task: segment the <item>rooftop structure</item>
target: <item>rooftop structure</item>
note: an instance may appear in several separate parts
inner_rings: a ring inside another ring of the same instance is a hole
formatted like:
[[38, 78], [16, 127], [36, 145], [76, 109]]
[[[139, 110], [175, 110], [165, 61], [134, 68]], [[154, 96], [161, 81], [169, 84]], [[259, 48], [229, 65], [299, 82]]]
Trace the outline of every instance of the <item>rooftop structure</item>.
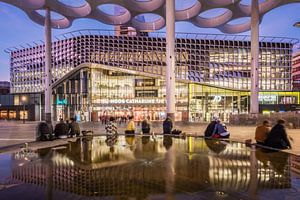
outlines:
[[[148, 1], [132, 0], [123, 1], [117, 0], [100, 1], [90, 0], [80, 0], [74, 5], [65, 0], [54, 0], [50, 1], [40, 0], [0, 0], [1, 1], [14, 5], [25, 11], [28, 16], [35, 22], [44, 26], [44, 13], [39, 11], [49, 8], [52, 11], [57, 13], [59, 17], [52, 19], [51, 24], [52, 28], [66, 28], [70, 26], [74, 20], [81, 18], [90, 18], [106, 24], [117, 25], [124, 25], [133, 27], [139, 31], [142, 30], [152, 31], [162, 29], [166, 24], [165, 0], [152, 0]], [[225, 33], [237, 33], [249, 30], [251, 25], [250, 19], [251, 13], [251, 6], [248, 1], [232, 0], [192, 0], [186, 1], [176, 0], [175, 17], [175, 21], [187, 21], [202, 28], [216, 28]], [[289, 3], [300, 2], [299, 0], [270, 0], [266, 1], [260, 1], [259, 6], [260, 21], [265, 14], [273, 9]], [[140, 16], [145, 16], [150, 19], [147, 21], [140, 20]], [[242, 18], [245, 18], [239, 23], [236, 21]], [[112, 6], [117, 7], [117, 9], [111, 9]], [[150, 13], [155, 16], [149, 17]]]

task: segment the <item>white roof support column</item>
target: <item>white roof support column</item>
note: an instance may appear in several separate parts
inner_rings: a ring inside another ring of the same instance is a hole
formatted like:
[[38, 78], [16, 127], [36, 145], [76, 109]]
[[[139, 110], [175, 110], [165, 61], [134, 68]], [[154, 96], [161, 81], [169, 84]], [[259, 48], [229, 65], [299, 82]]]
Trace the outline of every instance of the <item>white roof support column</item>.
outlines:
[[166, 3], [166, 106], [167, 116], [170, 117], [174, 120], [175, 116], [175, 101], [176, 103], [175, 94], [175, 58], [176, 60], [175, 53], [175, 0], [167, 0]]
[[45, 21], [45, 25], [44, 23], [45, 29], [45, 120], [47, 123], [51, 123], [52, 119], [51, 115], [52, 103], [52, 84], [51, 65], [51, 46], [52, 42], [51, 35], [51, 16], [50, 9], [48, 8], [46, 8]]
[[258, 114], [259, 112], [259, 101], [258, 97], [259, 93], [259, 4], [258, 0], [252, 0], [251, 9], [251, 84], [250, 105], [250, 113], [253, 114]]

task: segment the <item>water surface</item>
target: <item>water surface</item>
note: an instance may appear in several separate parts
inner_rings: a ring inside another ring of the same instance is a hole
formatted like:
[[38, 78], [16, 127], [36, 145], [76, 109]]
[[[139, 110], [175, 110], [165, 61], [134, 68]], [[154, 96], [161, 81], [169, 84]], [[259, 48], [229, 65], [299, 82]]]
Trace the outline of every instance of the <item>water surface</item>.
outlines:
[[290, 158], [289, 154], [278, 152], [269, 152], [265, 150], [248, 147], [241, 143], [190, 137], [184, 139], [165, 136], [152, 137], [148, 136], [138, 136], [111, 138], [102, 136], [96, 137], [81, 138], [62, 146], [42, 149], [35, 151], [25, 150], [12, 154], [0, 154], [0, 199], [117, 199], [241, 199], [300, 199], [300, 181], [291, 171]]

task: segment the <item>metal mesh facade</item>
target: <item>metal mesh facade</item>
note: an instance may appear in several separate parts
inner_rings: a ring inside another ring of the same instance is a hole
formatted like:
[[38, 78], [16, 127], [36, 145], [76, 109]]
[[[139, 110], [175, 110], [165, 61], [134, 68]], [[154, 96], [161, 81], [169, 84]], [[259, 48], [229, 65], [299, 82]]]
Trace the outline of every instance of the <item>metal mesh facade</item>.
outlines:
[[[164, 77], [165, 73], [166, 45], [165, 34], [161, 33], [156, 33], [149, 36], [113, 36], [108, 32], [75, 32], [60, 38], [52, 44], [52, 70], [53, 82], [57, 81], [73, 69], [80, 65], [84, 64], [89, 65], [94, 63], [129, 70], [133, 72], [145, 73], [154, 76]], [[248, 36], [204, 35], [200, 34], [177, 34], [176, 45], [176, 79], [184, 81], [237, 90], [250, 90], [250, 77], [251, 65], [250, 44]], [[291, 76], [291, 60], [292, 48], [295, 41], [291, 39], [279, 38], [261, 38], [260, 47], [260, 67], [259, 71], [260, 83], [260, 90], [264, 91], [273, 90], [283, 90], [288, 91], [292, 89]], [[43, 44], [11, 51], [11, 93], [22, 93], [39, 92], [43, 91], [44, 83], [45, 51], [45, 46]]]

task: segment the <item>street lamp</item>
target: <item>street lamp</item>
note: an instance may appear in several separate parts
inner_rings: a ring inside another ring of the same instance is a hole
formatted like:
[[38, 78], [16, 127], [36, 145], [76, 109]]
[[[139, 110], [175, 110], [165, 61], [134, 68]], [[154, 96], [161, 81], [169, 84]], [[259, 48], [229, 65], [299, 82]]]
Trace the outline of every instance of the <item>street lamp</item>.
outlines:
[[23, 124], [25, 124], [25, 104], [27, 100], [27, 97], [26, 96], [22, 96], [21, 99], [23, 106]]

